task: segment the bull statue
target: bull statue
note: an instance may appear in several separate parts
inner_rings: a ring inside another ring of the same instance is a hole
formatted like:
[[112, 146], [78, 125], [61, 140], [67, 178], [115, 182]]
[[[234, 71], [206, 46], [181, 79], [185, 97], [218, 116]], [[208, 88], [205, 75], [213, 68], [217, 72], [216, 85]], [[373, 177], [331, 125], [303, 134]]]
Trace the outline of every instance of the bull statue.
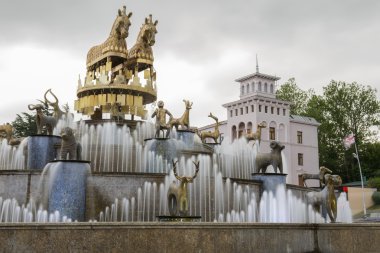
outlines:
[[62, 129], [61, 134], [62, 139], [61, 143], [61, 147], [60, 156], [61, 160], [67, 160], [65, 159], [72, 160], [81, 160], [81, 145], [76, 140], [73, 129], [69, 127], [66, 127]]
[[40, 135], [42, 134], [42, 130], [44, 126], [46, 127], [48, 136], [53, 134], [54, 127], [55, 127], [57, 123], [57, 119], [54, 117], [43, 114], [44, 105], [40, 104], [33, 105], [31, 104], [29, 105], [28, 106], [29, 110], [36, 110], [36, 120], [37, 130], [37, 134]]
[[260, 173], [260, 169], [264, 174], [266, 172], [268, 165], [272, 165], [273, 168], [275, 173], [277, 173], [277, 168], [282, 175], [283, 171], [283, 166], [282, 161], [281, 152], [285, 147], [285, 146], [276, 141], [271, 141], [270, 145], [271, 151], [270, 153], [258, 153], [256, 157], [255, 166], [257, 173]]
[[184, 176], [180, 177], [177, 173], [177, 166], [178, 161], [172, 161], [173, 165], [173, 171], [176, 178], [180, 181], [179, 187], [174, 180], [169, 187], [167, 195], [168, 198], [169, 212], [171, 216], [188, 216], [189, 207], [188, 206], [188, 199], [187, 184], [192, 183], [194, 179], [197, 175], [199, 171], [199, 162], [193, 162], [196, 168], [194, 175], [189, 177]]

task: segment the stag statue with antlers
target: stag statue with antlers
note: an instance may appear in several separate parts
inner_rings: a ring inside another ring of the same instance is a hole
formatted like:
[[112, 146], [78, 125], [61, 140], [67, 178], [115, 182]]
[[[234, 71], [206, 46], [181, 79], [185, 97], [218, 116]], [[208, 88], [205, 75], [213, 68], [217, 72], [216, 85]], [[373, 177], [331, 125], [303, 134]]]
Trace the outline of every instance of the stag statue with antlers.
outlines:
[[188, 183], [192, 183], [194, 179], [197, 175], [199, 171], [199, 162], [193, 162], [196, 168], [194, 176], [179, 176], [177, 172], [177, 165], [178, 161], [174, 162], [173, 159], [173, 171], [176, 179], [180, 181], [179, 187], [174, 180], [169, 187], [167, 195], [168, 198], [169, 210], [171, 216], [188, 216], [189, 207], [188, 206], [188, 191], [187, 187]]

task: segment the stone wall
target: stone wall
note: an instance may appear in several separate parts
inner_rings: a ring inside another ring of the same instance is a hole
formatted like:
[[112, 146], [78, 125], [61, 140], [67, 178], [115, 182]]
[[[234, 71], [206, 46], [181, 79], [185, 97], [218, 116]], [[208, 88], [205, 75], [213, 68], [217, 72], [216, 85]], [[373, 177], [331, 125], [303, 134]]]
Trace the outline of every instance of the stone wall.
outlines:
[[55, 224], [35, 224], [31, 225], [15, 224], [0, 225], [0, 252], [158, 252], [253, 252], [257, 253], [264, 252], [326, 252], [343, 253], [358, 252], [379, 252], [380, 246], [380, 224], [323, 224], [319, 225], [311, 224], [237, 224], [215, 223], [152, 223], [76, 223], [59, 225]]

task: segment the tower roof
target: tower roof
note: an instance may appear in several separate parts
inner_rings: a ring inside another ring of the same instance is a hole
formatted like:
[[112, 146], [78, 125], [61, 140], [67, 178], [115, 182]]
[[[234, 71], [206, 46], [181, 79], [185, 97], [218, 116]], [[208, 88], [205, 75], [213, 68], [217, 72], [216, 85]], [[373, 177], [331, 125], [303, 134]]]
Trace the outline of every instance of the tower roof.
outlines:
[[254, 77], [257, 77], [270, 80], [276, 81], [280, 79], [280, 77], [269, 75], [258, 72], [252, 74], [250, 74], [242, 77], [235, 80], [237, 82], [242, 82], [246, 80], [250, 79]]

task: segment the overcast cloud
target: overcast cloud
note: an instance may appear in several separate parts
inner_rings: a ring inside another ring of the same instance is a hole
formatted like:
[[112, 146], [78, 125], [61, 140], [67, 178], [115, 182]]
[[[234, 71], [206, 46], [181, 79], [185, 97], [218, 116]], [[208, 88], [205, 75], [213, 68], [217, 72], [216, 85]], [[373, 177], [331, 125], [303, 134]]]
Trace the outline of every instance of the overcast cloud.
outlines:
[[134, 43], [139, 29], [145, 17], [150, 14], [159, 21], [154, 51], [157, 74], [158, 98], [166, 102], [166, 106], [175, 116], [179, 116], [185, 108], [181, 99], [185, 98], [194, 102], [191, 117], [192, 125], [196, 126], [211, 123], [207, 115], [211, 110], [221, 120], [226, 118], [226, 113], [221, 104], [238, 99], [239, 88], [234, 79], [255, 72], [255, 53], [259, 56], [260, 72], [281, 76], [280, 84], [294, 76], [299, 86], [304, 89], [314, 88], [318, 93], [332, 80], [356, 81], [380, 89], [380, 49], [380, 1], [361, 1], [346, 0], [306, 1], [302, 0], [280, 1], [267, 0], [257, 1], [240, 0], [228, 1], [195, 0], [191, 1], [159, 0], [117, 1], [56, 1], [48, 0], [32, 1], [2, 0], [0, 12], [0, 124], [13, 120], [16, 114], [27, 110], [27, 105], [42, 97], [46, 89], [51, 88], [59, 96], [61, 103], [69, 102], [72, 108], [75, 99], [78, 74], [84, 75], [86, 54], [90, 47], [101, 43], [107, 38], [118, 9], [123, 5], [127, 5], [127, 11], [133, 12], [130, 34], [127, 40], [129, 49]]

